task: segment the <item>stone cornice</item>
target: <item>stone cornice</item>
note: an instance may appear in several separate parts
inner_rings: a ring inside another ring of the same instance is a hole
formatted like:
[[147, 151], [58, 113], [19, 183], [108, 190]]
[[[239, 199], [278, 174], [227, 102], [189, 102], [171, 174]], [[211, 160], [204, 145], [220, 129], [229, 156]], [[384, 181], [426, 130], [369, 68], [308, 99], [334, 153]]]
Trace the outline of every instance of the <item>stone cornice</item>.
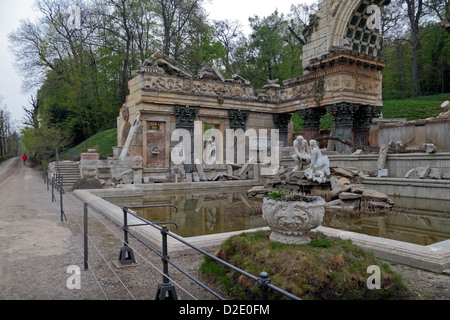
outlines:
[[306, 108], [319, 107], [345, 102], [378, 106], [382, 106], [382, 79], [381, 70], [386, 66], [386, 60], [361, 54], [346, 50], [331, 53], [319, 59], [312, 59], [307, 74], [284, 81], [282, 86], [267, 86], [262, 90], [255, 90], [248, 82], [231, 79], [187, 77], [185, 73], [181, 75], [166, 74], [163, 69], [156, 67], [142, 67], [137, 76], [130, 81], [131, 92], [129, 100], [134, 100], [135, 105], [142, 103], [198, 105], [202, 107], [217, 109], [243, 109], [255, 112], [272, 113], [287, 113]]

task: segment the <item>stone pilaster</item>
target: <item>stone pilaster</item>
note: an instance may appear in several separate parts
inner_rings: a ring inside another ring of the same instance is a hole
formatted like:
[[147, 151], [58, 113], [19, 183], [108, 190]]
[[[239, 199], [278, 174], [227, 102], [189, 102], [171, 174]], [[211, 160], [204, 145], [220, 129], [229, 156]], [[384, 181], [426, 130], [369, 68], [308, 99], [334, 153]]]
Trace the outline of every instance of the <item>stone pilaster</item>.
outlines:
[[320, 122], [321, 118], [326, 112], [325, 108], [316, 107], [314, 108], [303, 109], [298, 112], [304, 121], [304, 138], [308, 141], [316, 138], [320, 136]]
[[[199, 107], [183, 106], [179, 105], [175, 105], [174, 113], [176, 117], [176, 127], [179, 128], [185, 129], [189, 131], [191, 136], [191, 150], [194, 150], [194, 133], [195, 119], [199, 113]], [[185, 172], [191, 174], [194, 170], [194, 155], [191, 151], [191, 164], [184, 164]]]
[[273, 116], [273, 120], [275, 125], [275, 129], [279, 129], [279, 138], [284, 144], [284, 146], [288, 146], [288, 141], [289, 125], [293, 116], [290, 114], [274, 114]]
[[381, 114], [382, 107], [370, 106], [364, 106], [360, 105], [357, 109], [354, 114], [353, 127], [354, 135], [354, 144], [361, 146], [370, 146], [369, 140], [370, 130], [370, 126], [372, 125], [373, 119], [380, 116]]
[[[340, 103], [329, 107], [328, 109], [334, 117], [334, 124], [336, 133], [336, 137], [348, 142], [351, 143], [352, 141], [353, 116], [358, 106], [348, 103]], [[352, 150], [351, 146], [344, 144], [340, 142], [336, 142], [336, 151], [342, 154], [351, 154]]]

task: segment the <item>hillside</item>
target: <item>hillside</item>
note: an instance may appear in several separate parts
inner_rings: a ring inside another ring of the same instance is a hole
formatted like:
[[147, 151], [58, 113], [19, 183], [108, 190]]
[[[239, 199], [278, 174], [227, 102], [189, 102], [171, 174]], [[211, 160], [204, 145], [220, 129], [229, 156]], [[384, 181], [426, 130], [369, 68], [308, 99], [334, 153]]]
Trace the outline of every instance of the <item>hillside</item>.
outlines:
[[431, 117], [435, 117], [439, 115], [442, 111], [441, 104], [445, 101], [450, 99], [450, 94], [442, 94], [438, 95], [418, 97], [409, 99], [401, 100], [384, 100], [383, 117], [386, 118], [406, 118], [408, 121], [413, 120], [423, 119]]
[[85, 152], [89, 149], [96, 149], [100, 156], [100, 159], [105, 159], [113, 155], [113, 147], [117, 146], [117, 129], [112, 129], [100, 132], [86, 140], [82, 143], [70, 149], [63, 151], [59, 156], [61, 160], [72, 160], [76, 161], [80, 159], [81, 153]]

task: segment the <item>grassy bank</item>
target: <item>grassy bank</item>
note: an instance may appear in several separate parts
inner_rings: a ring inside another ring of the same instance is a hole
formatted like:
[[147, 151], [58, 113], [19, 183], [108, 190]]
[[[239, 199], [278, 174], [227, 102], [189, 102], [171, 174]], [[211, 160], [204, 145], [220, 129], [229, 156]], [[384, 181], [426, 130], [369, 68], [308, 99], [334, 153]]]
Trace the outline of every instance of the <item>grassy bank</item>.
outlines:
[[409, 99], [399, 100], [384, 100], [383, 114], [384, 118], [406, 118], [408, 121], [413, 120], [423, 119], [431, 117], [435, 117], [439, 115], [439, 113], [443, 112], [441, 105], [445, 100], [450, 100], [450, 94], [441, 94], [441, 95], [418, 97]]
[[[339, 300], [406, 299], [410, 297], [408, 290], [403, 284], [401, 277], [393, 272], [388, 265], [380, 262], [370, 253], [359, 248], [350, 241], [326, 237], [320, 233], [316, 233], [310, 245], [290, 245], [269, 241], [270, 230], [252, 233], [247, 233], [228, 239], [221, 247], [217, 254], [218, 257], [252, 274], [257, 276], [263, 271], [269, 273], [272, 284], [285, 290], [305, 300]], [[200, 271], [208, 278], [217, 283], [234, 299], [259, 299], [259, 289], [256, 283], [225, 267], [216, 263], [213, 259], [206, 257]], [[378, 266], [381, 271], [381, 290], [370, 290], [367, 286], [367, 279], [372, 275], [366, 271], [372, 265]], [[277, 294], [273, 294], [275, 299], [284, 298]]]
[[79, 160], [81, 153], [85, 152], [89, 149], [96, 149], [99, 154], [101, 159], [105, 159], [108, 157], [113, 155], [113, 147], [117, 146], [117, 129], [111, 129], [100, 132], [86, 140], [82, 143], [70, 149], [66, 150], [60, 154], [60, 160]]

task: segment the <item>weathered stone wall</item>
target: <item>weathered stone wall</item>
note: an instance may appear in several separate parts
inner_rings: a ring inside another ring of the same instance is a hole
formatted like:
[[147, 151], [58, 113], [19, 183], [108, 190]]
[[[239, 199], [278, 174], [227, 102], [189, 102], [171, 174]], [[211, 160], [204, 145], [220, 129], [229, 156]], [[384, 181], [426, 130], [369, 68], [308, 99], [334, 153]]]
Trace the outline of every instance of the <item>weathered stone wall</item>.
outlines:
[[[417, 153], [415, 154], [388, 154], [386, 161], [386, 167], [389, 173], [389, 177], [394, 178], [402, 178], [412, 169], [419, 167], [425, 167], [429, 166], [432, 168], [437, 168], [441, 170], [443, 174], [450, 174], [450, 153], [422, 154]], [[378, 155], [351, 155], [347, 156], [341, 155], [335, 156], [330, 154], [329, 158], [332, 166], [349, 167], [354, 167], [363, 170], [373, 171], [377, 172], [378, 168]]]
[[444, 118], [440, 119], [420, 120], [401, 123], [383, 124], [379, 124], [379, 135], [378, 137], [379, 145], [388, 144], [392, 141], [395, 142], [401, 140], [407, 145], [413, 147], [413, 146], [421, 148], [426, 143], [430, 143], [435, 145], [440, 152], [446, 152], [450, 151], [450, 118]]
[[[183, 70], [170, 58], [156, 52], [153, 65], [148, 60], [133, 72], [133, 78], [129, 83], [130, 93], [118, 119], [118, 146], [123, 147], [130, 132], [134, 132], [133, 140], [127, 151], [129, 156], [142, 155], [146, 168], [170, 168], [171, 133], [178, 128], [186, 128], [193, 132], [194, 122], [201, 121], [224, 134], [227, 129], [278, 129], [284, 146], [292, 144], [293, 125], [291, 119], [292, 113], [299, 113], [305, 121], [305, 130], [312, 139], [319, 133], [319, 118], [328, 111], [334, 115], [336, 133], [339, 138], [350, 141], [354, 133], [362, 145], [369, 145], [369, 128], [373, 119], [380, 115], [382, 104], [382, 70], [387, 62], [376, 55], [381, 37], [371, 23], [380, 17], [372, 15], [374, 11], [371, 5], [378, 10], [390, 0], [351, 0], [347, 1], [325, 0], [319, 6], [319, 11], [311, 19], [311, 23], [304, 34], [307, 39], [303, 56], [305, 75], [284, 81], [282, 86], [275, 80], [269, 80], [262, 90], [257, 90], [246, 80], [237, 75], [227, 80], [216, 68], [205, 68], [194, 76]], [[343, 153], [351, 152], [344, 144], [336, 143], [336, 151]], [[143, 124], [135, 131], [133, 125], [138, 117]], [[152, 125], [163, 130], [151, 129]]]

